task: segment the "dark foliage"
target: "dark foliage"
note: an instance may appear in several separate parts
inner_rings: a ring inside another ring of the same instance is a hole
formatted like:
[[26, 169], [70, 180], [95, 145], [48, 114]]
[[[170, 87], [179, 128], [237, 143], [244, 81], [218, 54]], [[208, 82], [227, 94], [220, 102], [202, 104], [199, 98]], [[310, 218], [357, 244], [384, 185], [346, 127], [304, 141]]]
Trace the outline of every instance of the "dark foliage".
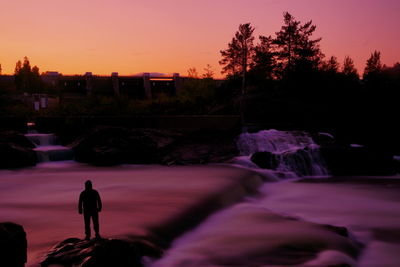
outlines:
[[36, 66], [31, 67], [29, 59], [25, 56], [23, 63], [19, 60], [16, 64], [14, 76], [15, 76], [15, 81], [17, 89], [22, 92], [31, 93], [40, 93], [44, 91], [44, 84], [40, 76], [39, 72], [39, 68]]

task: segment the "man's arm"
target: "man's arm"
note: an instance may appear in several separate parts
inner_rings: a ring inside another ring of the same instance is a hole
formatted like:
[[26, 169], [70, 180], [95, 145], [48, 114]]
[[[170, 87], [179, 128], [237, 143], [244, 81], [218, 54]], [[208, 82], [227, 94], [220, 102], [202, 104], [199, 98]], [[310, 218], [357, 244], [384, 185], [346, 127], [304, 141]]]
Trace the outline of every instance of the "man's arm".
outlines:
[[79, 214], [83, 214], [82, 213], [83, 199], [82, 194], [81, 192], [79, 199], [78, 208], [78, 209]]
[[97, 191], [97, 200], [98, 212], [101, 212], [102, 208], [102, 202], [99, 194]]

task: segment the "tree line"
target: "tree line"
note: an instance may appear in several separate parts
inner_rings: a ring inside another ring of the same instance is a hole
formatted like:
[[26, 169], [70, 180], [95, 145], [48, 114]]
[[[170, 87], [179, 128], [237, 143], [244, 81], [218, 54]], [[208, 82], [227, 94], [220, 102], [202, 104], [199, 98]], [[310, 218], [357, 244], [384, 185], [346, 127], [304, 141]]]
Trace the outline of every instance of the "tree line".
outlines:
[[[310, 75], [316, 72], [335, 73], [341, 73], [349, 78], [356, 79], [360, 78], [357, 70], [351, 57], [346, 56], [341, 68], [336, 56], [332, 56], [325, 61], [325, 56], [321, 50], [320, 45], [321, 38], [313, 38], [316, 27], [311, 20], [305, 23], [299, 21], [288, 12], [284, 12], [284, 25], [276, 32], [274, 37], [270, 35], [269, 36], [259, 35], [259, 43], [254, 43], [254, 28], [250, 23], [240, 24], [237, 31], [226, 49], [220, 51], [222, 59], [218, 62], [223, 66], [222, 73], [229, 79], [241, 78], [242, 86], [256, 82], [272, 80], [279, 81], [293, 79], [300, 75]], [[362, 80], [368, 83], [383, 73], [396, 71], [400, 63], [396, 63], [392, 68], [388, 67], [382, 64], [381, 59], [381, 53], [375, 50], [367, 61]], [[249, 79], [248, 83], [245, 78]]]
[[[367, 61], [361, 77], [350, 56], [345, 57], [344, 61], [341, 65], [335, 56], [326, 58], [320, 46], [321, 38], [314, 38], [316, 27], [311, 20], [304, 23], [295, 19], [290, 13], [285, 12], [283, 18], [283, 26], [273, 35], [261, 35], [255, 42], [254, 27], [249, 23], [241, 24], [226, 48], [220, 51], [222, 71], [226, 76], [225, 92], [227, 96], [238, 99], [245, 99], [245, 122], [278, 123], [295, 123], [298, 128], [307, 127], [346, 132], [349, 137], [352, 133], [368, 140], [379, 139], [381, 143], [390, 142], [397, 139], [398, 131], [394, 122], [398, 112], [398, 99], [400, 99], [400, 62], [390, 67], [383, 64], [381, 60], [381, 52], [373, 51]], [[397, 140], [397, 146], [400, 153], [400, 144]]]

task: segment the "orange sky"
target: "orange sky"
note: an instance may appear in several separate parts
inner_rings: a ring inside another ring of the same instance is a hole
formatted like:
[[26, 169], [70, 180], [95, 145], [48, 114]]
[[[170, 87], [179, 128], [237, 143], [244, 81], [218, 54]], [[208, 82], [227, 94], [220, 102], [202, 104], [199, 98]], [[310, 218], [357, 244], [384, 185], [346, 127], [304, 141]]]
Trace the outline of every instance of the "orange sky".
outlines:
[[178, 72], [185, 76], [189, 67], [196, 67], [200, 73], [206, 65], [210, 64], [219, 76], [220, 70], [218, 63], [220, 56], [219, 51], [226, 47], [240, 23], [251, 22], [256, 28], [256, 34], [270, 35], [279, 30], [282, 24], [282, 12], [288, 11], [301, 21], [312, 19], [317, 26], [315, 37], [323, 37], [322, 48], [326, 56], [336, 55], [341, 62], [346, 54], [353, 57], [359, 70], [363, 69], [366, 60], [374, 49], [381, 50], [383, 63], [390, 65], [400, 60], [400, 0], [394, 0], [204, 0], [200, 1], [188, 0], [64, 0], [1, 0], [0, 17], [0, 62], [4, 73], [12, 73], [17, 60], [27, 55], [33, 65], [38, 65], [41, 71], [58, 71], [65, 74], [82, 74], [88, 71], [98, 74], [108, 75], [114, 71], [123, 74], [133, 74], [141, 72], [158, 72], [167, 73]]

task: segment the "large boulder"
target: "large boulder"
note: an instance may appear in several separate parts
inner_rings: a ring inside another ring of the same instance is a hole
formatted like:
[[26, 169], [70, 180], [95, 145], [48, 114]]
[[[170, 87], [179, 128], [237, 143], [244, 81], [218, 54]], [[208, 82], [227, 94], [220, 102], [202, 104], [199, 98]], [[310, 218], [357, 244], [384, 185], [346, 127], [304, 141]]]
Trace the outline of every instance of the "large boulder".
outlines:
[[130, 129], [119, 127], [98, 127], [91, 130], [74, 141], [71, 145], [74, 151], [76, 160], [80, 162], [85, 162], [97, 165], [113, 165], [126, 163], [143, 164], [160, 163], [165, 148], [175, 141], [179, 135], [171, 132], [149, 129]]
[[136, 267], [143, 266], [142, 261], [142, 257], [145, 256], [156, 258], [161, 257], [162, 251], [160, 248], [146, 240], [141, 240], [129, 241], [117, 239], [101, 239], [83, 240], [76, 238], [70, 238], [61, 242], [51, 249], [41, 264], [42, 267], [47, 267], [52, 265], [69, 267], [73, 266], [88, 267]]
[[0, 168], [17, 168], [31, 166], [35, 166], [37, 161], [36, 152], [32, 150], [35, 146], [30, 140], [23, 135], [17, 132], [11, 131], [4, 132], [0, 132]]
[[14, 223], [9, 222], [0, 223], [0, 266], [15, 267], [23, 267], [27, 260], [27, 243], [26, 234], [22, 226]]
[[261, 152], [257, 152], [253, 154], [252, 155], [250, 159], [254, 163], [259, 167], [265, 169], [275, 169], [279, 166], [279, 162], [277, 159], [276, 155], [273, 154], [273, 153], [265, 151]]
[[292, 150], [286, 151], [282, 153], [277, 154], [269, 152], [258, 152], [254, 153], [251, 157], [251, 161], [261, 168], [267, 169], [278, 170], [288, 172], [292, 172], [299, 176], [304, 176], [327, 175], [324, 161], [320, 155], [318, 148], [313, 148], [307, 147], [303, 149]]

